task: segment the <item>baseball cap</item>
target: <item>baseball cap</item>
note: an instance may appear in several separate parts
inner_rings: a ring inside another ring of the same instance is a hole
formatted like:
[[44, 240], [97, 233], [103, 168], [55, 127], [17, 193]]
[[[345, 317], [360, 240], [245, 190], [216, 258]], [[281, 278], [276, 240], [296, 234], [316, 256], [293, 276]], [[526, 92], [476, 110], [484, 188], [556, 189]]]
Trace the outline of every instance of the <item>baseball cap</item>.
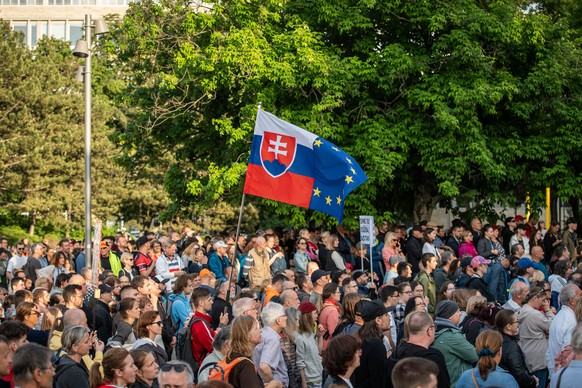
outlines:
[[518, 215], [513, 218], [517, 221], [524, 221], [524, 217], [520, 215]]
[[370, 301], [366, 303], [362, 306], [362, 310], [361, 315], [364, 321], [367, 322], [371, 321], [378, 317], [380, 317], [389, 312], [394, 310], [394, 306], [386, 307], [380, 300], [376, 299], [377, 300]]
[[518, 268], [522, 269], [526, 269], [534, 266], [534, 262], [531, 259], [526, 257], [523, 257], [519, 259], [517, 264]]
[[150, 241], [150, 239], [146, 236], [141, 236], [136, 240], [136, 244], [139, 248], [140, 247], [144, 245]]
[[515, 218], [513, 217], [506, 217], [505, 220], [506, 225], [507, 223], [515, 221]]
[[323, 277], [328, 276], [332, 273], [328, 271], [324, 271], [320, 269], [316, 270], [311, 274], [311, 279], [314, 284], [317, 280], [318, 280]]
[[438, 224], [432, 221], [431, 221], [426, 224], [426, 226], [429, 228], [434, 228], [432, 229], [438, 228]]
[[356, 280], [362, 276], [365, 275], [365, 272], [361, 270], [357, 270], [352, 273], [352, 279], [355, 280]]
[[473, 258], [469, 256], [465, 257], [463, 257], [460, 262], [460, 264], [462, 268], [467, 268], [465, 267], [470, 266]]
[[222, 240], [218, 240], [220, 241], [215, 242], [213, 246], [214, 248], [215, 249], [222, 248], [226, 248], [229, 246]]
[[103, 249], [108, 247], [107, 242], [105, 241], [101, 241], [100, 244], [100, 249]]
[[114, 288], [108, 285], [103, 283], [98, 286], [101, 294], [108, 293], [112, 293], [113, 289]]
[[200, 271], [199, 276], [201, 278], [210, 278], [211, 276], [211, 272], [207, 269], [205, 268]]
[[492, 262], [489, 260], [487, 260], [481, 256], [475, 256], [471, 261], [471, 266], [472, 268], [476, 268], [480, 265], [485, 264], [489, 264]]

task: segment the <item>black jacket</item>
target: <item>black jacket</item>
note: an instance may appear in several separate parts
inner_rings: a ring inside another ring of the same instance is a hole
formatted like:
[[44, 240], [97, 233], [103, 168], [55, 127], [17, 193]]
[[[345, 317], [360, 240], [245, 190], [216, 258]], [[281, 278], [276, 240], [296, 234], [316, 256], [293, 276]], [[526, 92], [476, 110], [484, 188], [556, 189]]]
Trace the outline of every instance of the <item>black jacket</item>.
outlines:
[[409, 357], [419, 357], [429, 359], [437, 364], [439, 371], [437, 378], [438, 382], [438, 387], [450, 387], [450, 379], [444, 356], [440, 350], [429, 347], [428, 349], [421, 346], [409, 343], [403, 343], [397, 347], [394, 352], [394, 356], [395, 360], [400, 360]]
[[105, 343], [111, 337], [112, 331], [112, 327], [113, 319], [110, 313], [109, 306], [105, 303], [100, 300], [96, 300], [92, 315], [93, 323], [92, 327], [96, 328], [97, 338]]
[[363, 388], [373, 388], [382, 387], [384, 383], [387, 365], [387, 356], [386, 349], [381, 339], [374, 339], [369, 341], [363, 341], [361, 346], [362, 352], [360, 362], [360, 366], [356, 369], [351, 378], [352, 384], [354, 387]]
[[487, 284], [482, 277], [474, 276], [469, 279], [465, 285], [465, 288], [478, 290], [481, 294], [483, 296], [487, 299], [488, 302], [495, 302], [495, 299], [491, 293], [489, 292]]
[[503, 340], [502, 349], [502, 357], [499, 366], [509, 372], [514, 377], [521, 388], [536, 388], [536, 381], [532, 375], [528, 371], [523, 353], [517, 342], [517, 338], [506, 334], [502, 333]]
[[417, 274], [420, 270], [419, 264], [421, 259], [422, 253], [422, 245], [421, 240], [411, 236], [407, 241], [406, 246], [406, 254], [407, 260], [412, 266], [412, 273]]
[[72, 359], [66, 354], [59, 358], [56, 364], [56, 373], [54, 377], [54, 386], [57, 388], [89, 388], [89, 372], [87, 368], [83, 363], [79, 363]]

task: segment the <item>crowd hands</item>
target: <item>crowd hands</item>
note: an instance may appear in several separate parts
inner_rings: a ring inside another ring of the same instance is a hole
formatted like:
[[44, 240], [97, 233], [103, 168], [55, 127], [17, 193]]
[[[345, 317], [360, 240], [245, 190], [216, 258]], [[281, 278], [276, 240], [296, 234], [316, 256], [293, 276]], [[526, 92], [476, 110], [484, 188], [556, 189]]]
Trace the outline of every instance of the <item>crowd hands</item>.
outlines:
[[484, 225], [476, 218], [466, 224], [456, 219], [449, 230], [427, 221], [409, 228], [384, 222], [375, 228], [376, 240], [371, 246], [358, 242], [359, 232], [344, 229], [259, 230], [253, 235], [230, 233], [222, 236], [202, 238], [186, 227], [179, 233], [169, 229], [165, 235], [146, 233], [135, 241], [123, 234], [103, 238], [99, 247], [99, 277], [93, 279], [80, 242], [64, 239], [54, 248], [50, 244], [21, 241], [9, 248], [7, 239], [0, 239], [0, 297], [2, 301], [0, 332], [0, 386], [83, 388], [120, 387], [300, 387], [547, 387], [566, 386], [582, 376], [582, 268], [577, 267], [579, 251], [575, 219], [568, 219], [562, 232], [557, 222], [546, 228], [532, 216], [527, 223], [520, 216], [507, 218], [503, 226]]

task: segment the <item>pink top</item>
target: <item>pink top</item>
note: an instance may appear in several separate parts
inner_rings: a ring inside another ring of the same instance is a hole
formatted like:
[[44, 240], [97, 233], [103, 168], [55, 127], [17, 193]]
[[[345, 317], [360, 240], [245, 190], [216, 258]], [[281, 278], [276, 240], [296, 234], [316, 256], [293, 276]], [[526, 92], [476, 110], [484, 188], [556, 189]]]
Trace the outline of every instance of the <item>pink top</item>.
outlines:
[[459, 257], [461, 258], [465, 255], [469, 254], [472, 258], [473, 257], [477, 256], [478, 254], [472, 242], [466, 241], [460, 245], [458, 250], [459, 252]]
[[333, 305], [329, 303], [325, 303], [323, 308], [319, 316], [319, 323], [324, 326], [329, 335], [323, 342], [323, 349], [326, 349], [327, 345], [332, 338], [332, 335], [339, 323], [340, 318], [340, 314], [337, 306]]

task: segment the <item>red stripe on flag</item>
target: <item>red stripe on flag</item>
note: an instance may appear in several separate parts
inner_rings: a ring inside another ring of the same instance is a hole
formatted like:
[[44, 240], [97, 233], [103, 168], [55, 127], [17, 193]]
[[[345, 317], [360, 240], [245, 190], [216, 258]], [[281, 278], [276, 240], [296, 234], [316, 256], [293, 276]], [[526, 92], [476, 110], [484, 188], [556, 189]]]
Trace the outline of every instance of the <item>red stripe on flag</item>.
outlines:
[[311, 200], [314, 179], [313, 178], [287, 172], [278, 178], [274, 178], [267, 173], [261, 165], [249, 164], [244, 189], [244, 193], [266, 198], [282, 202], [301, 207], [308, 208]]

